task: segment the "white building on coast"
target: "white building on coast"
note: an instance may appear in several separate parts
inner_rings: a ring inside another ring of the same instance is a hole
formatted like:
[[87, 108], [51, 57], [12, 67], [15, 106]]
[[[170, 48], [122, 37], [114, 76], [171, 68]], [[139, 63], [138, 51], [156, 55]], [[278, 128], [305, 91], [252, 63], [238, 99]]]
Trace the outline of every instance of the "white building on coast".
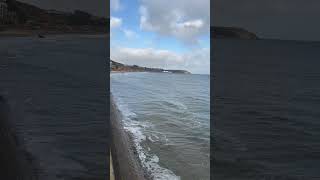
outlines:
[[8, 0], [0, 0], [0, 25], [9, 24], [16, 24], [17, 22], [17, 13], [14, 11], [10, 11], [8, 7]]

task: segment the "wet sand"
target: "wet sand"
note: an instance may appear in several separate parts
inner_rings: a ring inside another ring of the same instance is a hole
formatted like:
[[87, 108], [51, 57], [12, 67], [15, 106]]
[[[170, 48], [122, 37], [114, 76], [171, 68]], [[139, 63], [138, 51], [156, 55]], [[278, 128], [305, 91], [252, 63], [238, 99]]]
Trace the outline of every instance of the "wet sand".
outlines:
[[38, 34], [34, 31], [28, 30], [3, 30], [5, 31], [0, 31], [0, 37], [24, 37], [35, 36]]

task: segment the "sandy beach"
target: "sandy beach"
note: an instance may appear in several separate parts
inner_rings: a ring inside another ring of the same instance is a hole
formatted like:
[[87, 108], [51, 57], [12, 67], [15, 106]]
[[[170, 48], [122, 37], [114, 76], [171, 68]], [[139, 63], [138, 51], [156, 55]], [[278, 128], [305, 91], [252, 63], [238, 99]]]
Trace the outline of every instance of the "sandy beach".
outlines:
[[38, 37], [38, 35], [48, 36], [48, 35], [52, 36], [53, 35], [73, 35], [71, 34], [80, 35], [91, 35], [93, 36], [102, 35], [106, 37], [107, 37], [110, 35], [105, 32], [99, 32], [91, 31], [93, 32], [87, 31], [49, 31], [39, 30], [21, 29], [8, 29], [6, 30], [0, 31], [0, 38], [3, 37]]
[[24, 37], [35, 36], [37, 35], [36, 31], [28, 30], [3, 30], [5, 31], [0, 31], [0, 37]]

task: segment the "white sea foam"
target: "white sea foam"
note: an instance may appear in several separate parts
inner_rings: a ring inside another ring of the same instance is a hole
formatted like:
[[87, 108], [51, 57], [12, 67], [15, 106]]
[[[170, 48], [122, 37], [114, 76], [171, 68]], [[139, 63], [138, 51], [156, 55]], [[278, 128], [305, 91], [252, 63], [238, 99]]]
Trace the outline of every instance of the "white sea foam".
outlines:
[[152, 142], [153, 143], [157, 141], [150, 136], [148, 136], [148, 140]]
[[166, 102], [174, 106], [178, 109], [182, 110], [186, 110], [189, 108], [184, 104], [175, 100], [167, 100]]
[[[159, 162], [159, 158], [158, 156], [154, 154], [150, 154], [150, 148], [148, 147], [145, 149], [142, 145], [143, 142], [146, 141], [147, 137], [143, 134], [143, 129], [150, 127], [150, 124], [148, 124], [135, 120], [136, 114], [130, 110], [126, 104], [122, 102], [120, 98], [114, 98], [116, 99], [116, 103], [120, 111], [122, 112], [123, 118], [124, 129], [132, 135], [134, 145], [138, 154], [138, 156], [144, 169], [152, 176], [154, 180], [180, 180], [180, 177], [175, 175], [171, 170], [162, 167], [158, 164]], [[154, 142], [160, 138], [154, 134], [155, 138], [149, 137], [147, 138], [152, 142]]]

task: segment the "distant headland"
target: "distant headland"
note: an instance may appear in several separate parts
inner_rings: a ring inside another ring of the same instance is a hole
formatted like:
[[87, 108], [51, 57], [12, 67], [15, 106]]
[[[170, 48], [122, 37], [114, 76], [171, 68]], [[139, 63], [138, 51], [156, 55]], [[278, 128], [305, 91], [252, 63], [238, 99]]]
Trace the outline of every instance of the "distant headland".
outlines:
[[116, 72], [150, 72], [165, 73], [169, 73], [186, 74], [191, 74], [191, 73], [185, 70], [170, 70], [158, 68], [153, 68], [143, 67], [135, 65], [127, 65], [117, 62], [110, 60], [110, 65], [111, 71]]
[[212, 26], [211, 29], [212, 37], [216, 39], [224, 38], [235, 39], [251, 39], [256, 40], [260, 38], [257, 35], [242, 28], [234, 27], [226, 27]]
[[46, 34], [65, 34], [69, 33], [94, 34], [109, 33], [108, 25], [110, 22], [109, 18], [102, 17], [98, 17], [88, 13], [80, 10], [76, 10], [72, 12], [66, 12], [54, 10], [45, 10], [30, 4], [25, 3], [14, 0], [0, 0], [0, 36], [11, 35], [24, 36], [22, 35]]

